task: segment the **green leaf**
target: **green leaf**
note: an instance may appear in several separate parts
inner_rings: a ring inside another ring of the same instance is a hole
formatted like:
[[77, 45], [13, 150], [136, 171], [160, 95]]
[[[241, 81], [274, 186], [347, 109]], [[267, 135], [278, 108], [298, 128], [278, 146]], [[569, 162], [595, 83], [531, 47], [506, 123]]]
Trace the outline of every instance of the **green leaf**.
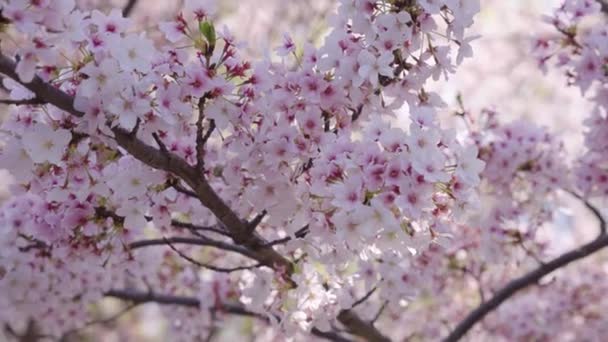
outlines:
[[200, 22], [199, 23], [199, 30], [203, 36], [204, 36], [207, 41], [209, 45], [214, 46], [217, 40], [216, 33], [215, 29], [212, 23], [208, 21], [202, 21]]

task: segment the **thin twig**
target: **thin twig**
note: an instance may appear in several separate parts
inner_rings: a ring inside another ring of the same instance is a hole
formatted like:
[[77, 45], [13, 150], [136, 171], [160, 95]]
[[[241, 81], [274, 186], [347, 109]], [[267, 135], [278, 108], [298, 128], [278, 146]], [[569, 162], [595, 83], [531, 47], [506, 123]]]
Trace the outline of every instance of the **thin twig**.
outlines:
[[359, 105], [357, 109], [355, 110], [353, 110], [353, 114], [351, 120], [353, 123], [358, 120], [361, 114], [362, 114], [363, 106], [364, 105]]
[[[271, 241], [266, 244], [265, 247], [270, 247], [286, 243], [292, 240], [292, 236], [288, 236], [283, 238], [282, 238]], [[302, 238], [306, 236], [308, 234], [309, 230], [309, 225], [306, 225], [294, 233], [295, 238]]]
[[526, 254], [534, 259], [539, 265], [543, 265], [545, 264], [544, 261], [525, 245], [525, 243], [523, 239], [521, 239], [518, 241], [518, 245], [523, 249]]
[[259, 214], [254, 217], [248, 224], [248, 226], [249, 230], [253, 232], [261, 222], [266, 215], [268, 211], [264, 210]]
[[351, 309], [355, 308], [356, 307], [364, 302], [371, 297], [372, 294], [377, 290], [377, 286], [374, 286], [366, 295], [355, 302], [353, 304], [351, 307]]
[[160, 151], [163, 153], [168, 153], [168, 150], [166, 146], [159, 136], [158, 133], [154, 132], [151, 135], [159, 147]]
[[211, 119], [209, 125], [209, 127], [207, 131], [203, 137], [202, 143], [205, 145], [213, 132], [216, 128], [216, 124], [214, 119]]
[[[157, 294], [150, 292], [145, 292], [129, 289], [114, 289], [105, 293], [105, 297], [111, 297], [130, 301], [134, 303], [140, 304], [152, 302], [167, 305], [177, 305], [189, 307], [198, 308], [200, 304], [199, 299], [194, 297], [187, 297]], [[215, 311], [226, 312], [226, 313], [249, 316], [255, 317], [268, 322], [268, 317], [261, 314], [249, 311], [243, 307], [234, 304], [226, 303], [221, 303], [221, 306], [214, 308]]]
[[385, 300], [374, 317], [370, 322], [373, 326], [374, 325], [381, 315], [385, 309], [388, 303], [388, 300]]
[[[189, 231], [194, 233], [195, 232], [206, 231], [211, 232], [222, 235], [228, 237], [230, 237], [230, 235], [227, 231], [213, 227], [207, 226], [200, 226], [176, 220], [172, 220], [171, 222], [172, 226], [189, 230]], [[199, 236], [201, 235], [199, 234], [194, 234]], [[207, 237], [205, 236], [201, 236], [205, 238]]]
[[130, 135], [134, 137], [136, 136], [139, 130], [141, 123], [141, 118], [137, 118], [135, 125], [131, 131], [130, 130]]
[[242, 270], [246, 270], [256, 268], [262, 266], [259, 263], [251, 266], [242, 266], [230, 268], [227, 268], [216, 266], [209, 264], [200, 262], [194, 259], [182, 252], [173, 245], [169, 240], [165, 239], [169, 247], [182, 258], [197, 266], [221, 273], [229, 273]]
[[193, 198], [197, 198], [197, 194], [194, 191], [190, 190], [179, 184], [179, 183], [176, 179], [176, 181], [171, 183], [170, 186], [174, 188], [177, 191], [183, 194]]
[[153, 246], [167, 246], [167, 241], [173, 244], [183, 244], [214, 247], [220, 249], [237, 253], [253, 259], [257, 260], [255, 254], [243, 247], [207, 238], [195, 237], [197, 238], [185, 237], [169, 237], [167, 238], [155, 239], [141, 240], [133, 242], [128, 245], [129, 249], [132, 250]]
[[600, 235], [605, 235], [607, 231], [607, 224], [605, 219], [599, 209], [593, 205], [587, 200], [582, 196], [573, 191], [567, 190], [565, 191], [567, 192], [573, 196], [578, 199], [585, 205], [587, 209], [591, 211], [598, 221], [599, 221]]

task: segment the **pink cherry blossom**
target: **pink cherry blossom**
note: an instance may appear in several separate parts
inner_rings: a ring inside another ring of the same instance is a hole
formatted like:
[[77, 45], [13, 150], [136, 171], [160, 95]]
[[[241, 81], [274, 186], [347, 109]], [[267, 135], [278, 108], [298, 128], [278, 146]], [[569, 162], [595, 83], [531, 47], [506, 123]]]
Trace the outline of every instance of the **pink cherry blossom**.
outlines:
[[70, 141], [72, 136], [69, 130], [59, 129], [55, 130], [44, 124], [40, 123], [34, 125], [31, 129], [24, 133], [21, 138], [23, 142], [24, 149], [35, 163], [39, 163], [48, 162], [54, 164], [58, 164], [60, 163]]
[[[544, 20], [548, 34], [529, 27], [533, 42], [523, 53], [570, 86], [580, 89], [592, 110], [577, 109], [579, 147], [571, 149], [564, 133], [532, 122], [548, 112], [561, 119], [567, 112], [527, 107], [528, 118], [510, 119], [508, 108], [480, 109], [461, 93], [456, 73], [477, 62], [473, 53], [494, 53], [471, 27], [489, 1], [433, 0], [405, 1], [341, 0], [317, 43], [305, 42], [294, 28], [256, 55], [241, 40], [243, 34], [222, 26], [225, 7], [211, 1], [191, 0], [155, 15], [140, 1], [130, 14], [105, 2], [8, 0], [0, 4], [5, 37], [0, 60], [7, 110], [0, 132], [0, 165], [13, 175], [9, 198], [0, 205], [0, 297], [0, 339], [28, 339], [34, 332], [53, 340], [80, 338], [81, 328], [93, 329], [107, 296], [135, 305], [157, 302], [156, 314], [167, 322], [166, 339], [192, 341], [233, 337], [241, 340], [457, 340], [465, 335], [472, 340], [601, 340], [605, 333], [605, 255], [596, 252], [608, 245], [604, 226], [591, 240], [580, 222], [574, 200], [603, 223], [601, 203], [608, 196], [607, 35], [601, 5], [593, 0], [567, 0]], [[481, 89], [488, 73], [481, 70], [474, 83]], [[501, 28], [502, 40], [522, 39]], [[509, 101], [534, 91], [523, 86]], [[256, 31], [257, 26], [237, 21], [242, 30]], [[436, 90], [439, 85], [449, 86], [450, 92]], [[572, 245], [571, 253], [554, 256]]]

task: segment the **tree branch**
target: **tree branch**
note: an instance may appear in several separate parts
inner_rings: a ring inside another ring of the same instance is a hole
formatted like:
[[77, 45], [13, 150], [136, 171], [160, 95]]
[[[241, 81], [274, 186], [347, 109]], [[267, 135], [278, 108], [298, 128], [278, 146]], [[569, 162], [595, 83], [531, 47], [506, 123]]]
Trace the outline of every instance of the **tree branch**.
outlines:
[[169, 237], [167, 238], [141, 240], [130, 243], [128, 246], [131, 250], [152, 246], [168, 246], [168, 244], [183, 244], [214, 247], [220, 249], [237, 253], [255, 260], [255, 254], [245, 248], [220, 241], [201, 237]]
[[[155, 303], [167, 305], [177, 305], [195, 308], [199, 307], [200, 303], [197, 298], [157, 294], [150, 292], [145, 292], [129, 289], [118, 289], [109, 291], [104, 294], [104, 296], [130, 301], [137, 304], [141, 304], [153, 302]], [[243, 315], [259, 318], [263, 320], [268, 321], [267, 317], [261, 314], [249, 311], [240, 306], [228, 303], [222, 303], [221, 307], [215, 308], [215, 311], [221, 311], [232, 314]]]
[[374, 286], [366, 295], [355, 302], [351, 307], [351, 309], [354, 308], [363, 303], [377, 290], [377, 286]]
[[208, 141], [211, 135], [216, 128], [216, 124], [214, 119], [211, 119], [209, 125], [209, 127], [207, 131], [203, 137], [202, 140], [203, 146]]
[[129, 17], [132, 12], [134, 8], [137, 3], [137, 0], [128, 0], [128, 1], [124, 7], [123, 6], [122, 14], [124, 18]]
[[257, 215], [247, 224], [250, 231], [250, 232], [254, 232], [257, 227], [261, 222], [266, 215], [268, 211], [264, 210], [262, 212]]
[[168, 181], [168, 185], [172, 187], [177, 191], [189, 197], [196, 198], [197, 198], [197, 194], [191, 190], [190, 190], [179, 184], [179, 180], [175, 179], [171, 179], [173, 180]]
[[[155, 303], [165, 305], [177, 305], [195, 308], [199, 307], [200, 303], [199, 299], [192, 297], [187, 297], [157, 294], [150, 292], [141, 292], [136, 290], [126, 289], [116, 289], [105, 292], [105, 296], [133, 302], [134, 304]], [[216, 312], [223, 312], [236, 315], [248, 316], [259, 319], [267, 323], [270, 322], [269, 318], [262, 314], [250, 311], [241, 306], [228, 303], [222, 303], [220, 307], [211, 308]], [[351, 341], [333, 332], [324, 332], [314, 327], [311, 332], [313, 335], [333, 341], [340, 342], [349, 342]]]
[[16, 72], [16, 64], [8, 57], [0, 53], [0, 73], [2, 73], [19, 83], [37, 95], [36, 98], [53, 105], [78, 117], [82, 117], [84, 114], [75, 110], [73, 106], [74, 100], [71, 96], [60, 90], [46, 83], [39, 77], [35, 75], [31, 82], [27, 83], [22, 82]]
[[[287, 236], [287, 237], [282, 238], [271, 241], [265, 245], [269, 247], [289, 242], [292, 238], [291, 236]], [[301, 228], [294, 233], [295, 238], [302, 238], [306, 236], [308, 234], [309, 230], [309, 225], [305, 225], [305, 226]]]
[[446, 342], [452, 342], [457, 341], [465, 335], [476, 323], [480, 321], [489, 313], [494, 310], [518, 291], [538, 282], [542, 278], [550, 273], [575, 261], [586, 257], [607, 246], [608, 246], [608, 235], [601, 235], [591, 242], [564, 254], [552, 260], [521, 277], [512, 281], [494, 294], [492, 298], [483, 303], [474, 310], [462, 321], [457, 326], [444, 340]]
[[325, 332], [313, 327], [311, 331], [312, 334], [318, 337], [327, 339], [328, 340], [338, 342], [350, 342], [352, 341], [348, 339], [344, 337], [343, 337], [337, 333], [333, 332]]
[[45, 102], [37, 98], [36, 98], [31, 99], [16, 100], [8, 99], [0, 99], [0, 104], [11, 105], [40, 105], [45, 103]]
[[388, 302], [386, 299], [378, 310], [374, 317], [370, 322], [373, 326], [375, 323], [380, 317], [386, 307], [388, 303]]
[[586, 199], [582, 196], [573, 191], [567, 190], [565, 191], [567, 192], [576, 198], [580, 200], [591, 213], [595, 216], [598, 221], [600, 230], [600, 235], [602, 235], [606, 234], [607, 230], [607, 223], [599, 209], [592, 204]]
[[[206, 139], [203, 132], [204, 110], [205, 104], [208, 94], [209, 93], [205, 93], [198, 101], [198, 110], [199, 112], [196, 124], [196, 157], [197, 161], [196, 166], [198, 173], [202, 173], [204, 169], [204, 146], [208, 137]], [[211, 132], [214, 127], [214, 122], [212, 127], [210, 127], [209, 132]]]
[[200, 262], [187, 255], [175, 247], [168, 239], [164, 239], [169, 247], [182, 258], [195, 265], [204, 268], [214, 271], [224, 273], [231, 273], [236, 271], [252, 269], [261, 266], [260, 264], [249, 266], [242, 266], [230, 268], [221, 267], [205, 263]]
[[[279, 272], [291, 286], [296, 286], [291, 277], [294, 271], [294, 266], [291, 261], [273, 249], [266, 240], [254, 232], [250, 232], [247, 223], [238, 216], [214, 190], [204, 177], [199, 173], [183, 159], [176, 155], [153, 147], [140, 140], [130, 132], [117, 126], [112, 129], [116, 143], [138, 160], [150, 167], [170, 173], [180, 178], [193, 190], [201, 204], [208, 208], [229, 231], [235, 243], [244, 247], [241, 254], [246, 255]], [[77, 117], [84, 117], [83, 113], [74, 108], [74, 98], [64, 92], [45, 82], [36, 75], [31, 82], [27, 83], [22, 82], [16, 72], [16, 65], [11, 59], [0, 53], [0, 73], [4, 74], [19, 83], [32, 92], [40, 99]], [[348, 327], [350, 332], [372, 341], [388, 341], [385, 337], [371, 325], [363, 321], [351, 311], [346, 310], [341, 312], [338, 318], [344, 325]], [[132, 247], [139, 248], [151, 245], [165, 244], [163, 240], [149, 240], [133, 243]], [[199, 239], [197, 244], [210, 245], [210, 240]], [[180, 243], [173, 239], [171, 243]], [[228, 246], [237, 247], [224, 243], [220, 243]]]
[[[288, 276], [293, 272], [293, 265], [289, 260], [278, 253], [271, 247], [266, 246], [267, 242], [260, 236], [250, 232], [247, 225], [224, 201], [214, 190], [203, 176], [197, 172], [195, 167], [190, 166], [186, 161], [172, 153], [167, 153], [148, 145], [123, 128], [117, 126], [112, 128], [117, 144], [138, 160], [150, 167], [176, 175], [188, 184], [202, 204], [209, 209], [230, 232], [235, 242], [251, 250], [257, 260], [263, 264], [274, 269], [281, 269], [284, 274]], [[0, 72], [8, 76], [34, 93], [39, 98], [53, 105], [78, 117], [83, 117], [84, 113], [78, 111], [73, 107], [74, 99], [69, 95], [45, 82], [36, 75], [30, 83], [22, 83], [15, 71], [16, 65], [10, 58], [0, 54]]]
[[172, 220], [171, 225], [175, 227], [186, 229], [194, 234], [198, 236], [202, 236], [197, 232], [206, 231], [211, 232], [222, 235], [228, 237], [230, 237], [229, 233], [221, 229], [213, 227], [201, 226], [196, 225], [176, 220]]
[[[206, 231], [211, 232], [225, 236], [230, 238], [229, 232], [222, 229], [214, 228], [216, 227], [201, 226], [190, 223], [184, 222], [175, 219], [171, 219], [171, 226], [179, 228], [187, 229], [194, 234], [206, 240], [208, 237], [200, 234], [199, 232]], [[100, 207], [95, 207], [95, 213], [96, 217], [105, 218], [112, 218], [113, 222], [123, 226], [125, 218], [106, 208], [102, 206], [98, 206]], [[149, 216], [143, 216], [149, 222], [153, 220], [153, 218]]]
[[601, 11], [605, 14], [608, 14], [608, 0], [596, 0], [600, 3], [601, 7]]
[[370, 323], [363, 320], [351, 310], [342, 310], [339, 314], [337, 318], [348, 330], [352, 334], [359, 336], [363, 338], [367, 341], [374, 342], [390, 342], [391, 340], [387, 337], [383, 335]]
[[512, 281], [500, 290], [488, 301], [484, 301], [463, 320], [458, 325], [443, 341], [448, 342], [456, 341], [463, 337], [477, 322], [482, 320], [488, 313], [494, 310], [503, 302], [512, 296], [518, 291], [537, 282], [546, 275], [577, 260], [584, 258], [608, 246], [607, 223], [600, 211], [582, 196], [573, 191], [565, 189], [565, 191], [583, 202], [583, 203], [594, 215], [598, 221], [600, 228], [600, 233], [596, 239], [576, 249], [566, 253], [546, 263], [542, 263], [539, 267], [525, 275]]

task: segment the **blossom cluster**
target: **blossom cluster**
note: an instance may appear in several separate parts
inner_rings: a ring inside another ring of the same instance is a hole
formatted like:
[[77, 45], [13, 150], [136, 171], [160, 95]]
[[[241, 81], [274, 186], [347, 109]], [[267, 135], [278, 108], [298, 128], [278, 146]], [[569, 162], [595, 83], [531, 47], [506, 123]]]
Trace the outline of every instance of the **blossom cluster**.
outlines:
[[576, 185], [589, 197], [605, 197], [608, 193], [608, 169], [605, 164], [608, 148], [607, 142], [608, 133], [608, 32], [600, 2], [587, 0], [567, 1], [550, 16], [545, 18], [558, 32], [557, 37], [539, 38], [535, 46], [535, 53], [541, 66], [545, 66], [552, 62], [565, 71], [569, 83], [579, 88], [583, 94], [592, 94], [591, 98], [595, 107], [591, 115], [587, 117], [584, 122], [587, 129], [585, 140], [586, 153], [582, 156], [578, 163]]
[[[452, 216], [450, 207], [467, 201], [483, 167], [474, 147], [461, 144], [438, 126], [434, 107], [440, 103], [435, 94], [424, 92], [424, 80], [453, 72], [454, 64], [470, 53], [464, 32], [479, 7], [473, 2], [422, 2], [418, 5], [367, 1], [343, 1], [333, 22], [333, 30], [320, 50], [308, 45], [299, 51], [288, 34], [276, 52], [282, 61], [249, 62], [239, 54], [240, 45], [226, 28], [217, 31], [210, 19], [215, 7], [207, 2], [187, 1], [182, 13], [172, 21], [160, 23], [159, 28], [172, 45], [157, 46], [143, 34], [129, 33], [130, 21], [115, 10], [109, 13], [76, 11], [71, 1], [45, 2], [8, 1], [1, 12], [27, 43], [16, 49], [18, 81], [26, 84], [40, 78], [74, 97], [74, 109], [85, 114], [80, 118], [53, 106], [15, 106], [4, 126], [6, 143], [1, 160], [18, 179], [14, 203], [6, 206], [2, 217], [15, 242], [35, 244], [25, 249], [40, 263], [62, 263], [69, 255], [114, 271], [109, 274], [123, 278], [121, 265], [135, 257], [131, 243], [146, 236], [146, 226], [158, 235], [178, 231], [173, 222], [182, 218], [189, 224], [222, 227], [223, 222], [188, 194], [187, 185], [171, 175], [143, 164], [115, 143], [117, 127], [146, 143], [181, 158], [196, 168], [226, 202], [244, 219], [267, 213], [257, 230], [268, 240], [291, 235], [306, 226], [306, 234], [277, 249], [297, 260], [299, 271], [294, 274], [295, 290], [279, 284], [262, 269], [248, 273], [242, 294], [256, 293], [250, 301], [280, 317], [284, 331], [289, 331], [292, 323], [306, 330], [330, 319], [353, 303], [359, 270], [342, 280], [344, 266], [361, 259], [376, 265], [384, 253], [406, 259], [414, 248], [430, 243]], [[169, 279], [186, 275], [161, 276], [129, 272], [131, 277], [156, 279], [160, 288], [207, 298], [207, 286], [197, 285], [188, 289], [186, 280], [171, 287]], [[381, 123], [403, 105], [407, 100], [412, 123], [408, 130]], [[240, 278], [233, 276], [221, 282], [215, 274], [208, 282], [193, 274], [196, 281], [234, 289]], [[36, 98], [15, 81], [6, 82], [16, 96]], [[90, 290], [98, 296], [120, 282], [113, 280]], [[39, 210], [25, 215], [16, 209], [34, 200]], [[26, 271], [16, 263], [6, 271], [16, 275]], [[225, 299], [213, 292], [217, 302], [201, 308], [218, 305]], [[220, 253], [211, 260], [231, 260]], [[451, 195], [454, 184], [458, 184], [459, 196]], [[180, 272], [191, 272], [191, 268], [182, 266]], [[48, 273], [42, 266], [41, 278]], [[77, 277], [78, 271], [65, 271]]]
[[[597, 72], [605, 59], [605, 26], [581, 34], [565, 24], [596, 12], [598, 7], [585, 1], [569, 1], [557, 12], [555, 25], [571, 42], [562, 46], [546, 40], [538, 47], [548, 60], [560, 48], [560, 62], [580, 88], [597, 87], [598, 106], [587, 135], [588, 149], [576, 174], [590, 173], [588, 182], [573, 187], [563, 145], [548, 130], [519, 122], [503, 124], [491, 110], [477, 118], [461, 112], [470, 129], [462, 135], [441, 125], [442, 99], [426, 85], [450, 76], [465, 57], [472, 56], [470, 28], [479, 9], [479, 1], [438, 0], [399, 1], [341, 0], [322, 46], [300, 45], [287, 33], [271, 56], [249, 61], [244, 46], [226, 27], [216, 27], [214, 2], [187, 0], [176, 18], [157, 24], [163, 42], [131, 30], [133, 22], [119, 11], [80, 11], [72, 0], [43, 1], [9, 0], [0, 3], [2, 21], [9, 23], [5, 33], [15, 45], [0, 55], [3, 83], [14, 105], [2, 126], [0, 164], [16, 176], [11, 198], [0, 211], [0, 320], [17, 330], [35, 316], [39, 330], [55, 338], [87, 324], [87, 306], [106, 296], [141, 302], [177, 300], [182, 306], [163, 306], [174, 340], [199, 340], [212, 335], [218, 321], [233, 312], [265, 320], [252, 334], [262, 339], [325, 337], [340, 323], [347, 333], [383, 340], [375, 324], [393, 338], [408, 338], [395, 324], [419, 322], [410, 336], [438, 339], [448, 334], [441, 320], [459, 320], [474, 303], [462, 295], [494, 288], [544, 255], [546, 246], [541, 227], [553, 220], [551, 201], [559, 188], [600, 195], [607, 147], [594, 141], [606, 135], [605, 73]], [[579, 285], [566, 283], [561, 286], [575, 297]], [[493, 321], [486, 329], [488, 336], [500, 335]], [[599, 66], [594, 74], [586, 74], [590, 59]], [[440, 319], [419, 323], [435, 311]], [[507, 309], [498, 316], [511, 320]]]

